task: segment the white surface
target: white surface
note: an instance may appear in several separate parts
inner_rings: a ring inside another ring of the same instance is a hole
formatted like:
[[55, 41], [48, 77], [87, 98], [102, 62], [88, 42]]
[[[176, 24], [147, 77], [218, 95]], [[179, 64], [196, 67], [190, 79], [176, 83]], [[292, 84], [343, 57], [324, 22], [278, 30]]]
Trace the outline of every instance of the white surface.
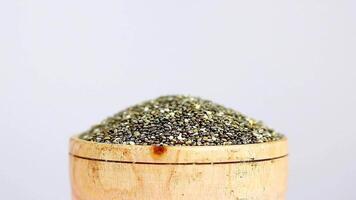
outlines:
[[70, 193], [68, 176], [67, 149], [69, 136], [87, 129], [91, 125], [132, 104], [164, 94], [193, 94], [216, 101], [259, 119], [287, 135], [290, 140], [290, 180], [288, 196], [289, 200], [312, 199], [355, 199], [356, 161], [355, 95], [356, 77], [356, 6], [355, 1], [305, 1], [226, 1], [222, 0], [210, 1], [125, 1], [119, 0], [103, 1], [71, 0], [53, 1], [0, 1], [0, 101], [1, 141], [0, 189], [1, 199], [12, 200], [69, 200]]

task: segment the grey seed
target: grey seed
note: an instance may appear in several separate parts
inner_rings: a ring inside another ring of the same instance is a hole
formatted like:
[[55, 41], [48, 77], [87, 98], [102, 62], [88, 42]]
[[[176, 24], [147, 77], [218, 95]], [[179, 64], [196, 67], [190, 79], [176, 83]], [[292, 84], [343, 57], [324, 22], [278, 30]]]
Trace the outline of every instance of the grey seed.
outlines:
[[140, 137], [140, 132], [136, 131], [134, 132], [134, 136], [138, 137], [139, 135]]

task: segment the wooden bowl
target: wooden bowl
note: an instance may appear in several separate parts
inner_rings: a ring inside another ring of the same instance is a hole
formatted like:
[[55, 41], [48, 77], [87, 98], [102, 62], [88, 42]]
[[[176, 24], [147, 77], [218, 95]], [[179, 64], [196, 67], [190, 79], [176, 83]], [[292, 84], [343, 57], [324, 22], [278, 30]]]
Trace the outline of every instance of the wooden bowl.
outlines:
[[255, 144], [220, 146], [164, 146], [117, 145], [89, 142], [75, 136], [70, 139], [70, 172], [73, 200], [129, 200], [133, 199], [142, 200], [185, 200], [189, 199], [198, 200], [202, 199], [207, 200], [280, 200], [285, 199], [287, 183], [288, 161], [287, 139], [271, 142]]

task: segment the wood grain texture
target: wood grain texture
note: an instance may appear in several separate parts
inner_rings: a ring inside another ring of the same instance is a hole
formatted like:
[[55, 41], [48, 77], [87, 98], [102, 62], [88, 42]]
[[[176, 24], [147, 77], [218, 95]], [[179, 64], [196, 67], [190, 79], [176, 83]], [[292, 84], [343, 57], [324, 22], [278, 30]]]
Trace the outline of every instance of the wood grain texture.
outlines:
[[287, 147], [287, 140], [285, 139], [279, 141], [259, 144], [223, 146], [213, 147], [187, 147], [171, 146], [163, 148], [148, 146], [113, 145], [88, 142], [75, 137], [71, 138], [70, 147], [70, 171], [72, 187], [72, 200], [128, 200], [132, 199], [145, 200], [178, 200], [197, 199], [218, 200], [223, 199], [230, 200], [245, 200], [249, 199], [268, 200], [281, 200], [285, 199], [288, 166]]

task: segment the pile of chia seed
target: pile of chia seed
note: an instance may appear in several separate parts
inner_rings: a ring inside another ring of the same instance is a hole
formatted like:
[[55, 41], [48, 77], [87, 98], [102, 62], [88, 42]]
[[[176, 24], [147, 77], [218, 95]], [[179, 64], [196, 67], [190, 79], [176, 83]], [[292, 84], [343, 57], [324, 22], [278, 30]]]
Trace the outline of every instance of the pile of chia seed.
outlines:
[[283, 138], [283, 136], [260, 122], [246, 116], [236, 111], [197, 97], [176, 95], [177, 96], [163, 96], [128, 108], [105, 120], [79, 136], [80, 138], [89, 141], [113, 144], [146, 145], [169, 145], [200, 146], [231, 145], [259, 143], [273, 141]]

